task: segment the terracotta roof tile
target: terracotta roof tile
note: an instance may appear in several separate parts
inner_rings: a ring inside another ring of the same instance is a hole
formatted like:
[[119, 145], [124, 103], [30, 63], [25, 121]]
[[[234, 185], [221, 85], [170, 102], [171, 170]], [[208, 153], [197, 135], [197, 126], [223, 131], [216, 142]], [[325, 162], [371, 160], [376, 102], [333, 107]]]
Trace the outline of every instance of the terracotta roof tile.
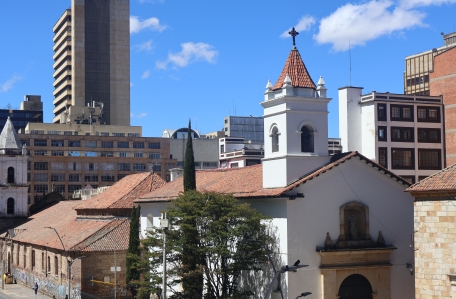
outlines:
[[456, 164], [454, 164], [420, 181], [409, 187], [406, 191], [416, 195], [420, 193], [425, 193], [428, 195], [436, 195], [440, 193], [447, 195], [450, 193], [454, 194], [456, 191]]
[[303, 61], [298, 50], [296, 49], [292, 49], [286, 61], [285, 65], [279, 78], [272, 89], [275, 90], [282, 88], [284, 80], [287, 74], [290, 77], [292, 86], [296, 87], [311, 88], [316, 89], [316, 86], [309, 74]]
[[100, 194], [85, 201], [76, 207], [77, 212], [82, 214], [84, 210], [91, 210], [120, 209], [131, 209], [133, 206], [133, 200], [162, 186], [166, 183], [159, 175], [148, 172], [128, 175]]
[[[279, 197], [299, 186], [313, 179], [352, 158], [356, 157], [376, 167], [381, 171], [407, 186], [411, 185], [400, 177], [360, 154], [356, 152], [343, 153], [345, 154], [334, 155], [329, 163], [303, 176], [294, 182], [283, 188], [270, 188], [266, 189], [262, 187], [262, 164], [242, 168], [220, 169], [214, 170], [196, 171], [197, 191], [205, 191], [232, 194], [237, 198], [246, 198]], [[147, 194], [134, 201], [135, 203], [150, 202], [169, 201], [179, 196], [183, 189], [183, 177], [179, 178], [166, 184], [162, 187]]]

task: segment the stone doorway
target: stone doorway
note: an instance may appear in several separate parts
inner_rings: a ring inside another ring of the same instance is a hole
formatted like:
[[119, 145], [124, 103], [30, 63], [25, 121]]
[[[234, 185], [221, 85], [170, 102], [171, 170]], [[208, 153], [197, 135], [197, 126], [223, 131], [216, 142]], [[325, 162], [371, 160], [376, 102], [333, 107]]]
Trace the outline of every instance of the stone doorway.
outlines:
[[342, 283], [339, 290], [339, 299], [372, 299], [372, 288], [367, 278], [362, 275], [358, 274], [354, 274], [347, 277]]

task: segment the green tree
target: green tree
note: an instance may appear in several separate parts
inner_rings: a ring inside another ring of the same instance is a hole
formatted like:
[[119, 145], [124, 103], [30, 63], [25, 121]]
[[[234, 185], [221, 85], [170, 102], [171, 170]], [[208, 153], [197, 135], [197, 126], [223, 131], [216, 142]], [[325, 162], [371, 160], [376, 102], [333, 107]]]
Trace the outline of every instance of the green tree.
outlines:
[[[262, 244], [271, 244], [273, 239], [266, 233], [269, 226], [268, 218], [245, 203], [241, 204], [233, 196], [215, 193], [202, 193], [195, 191], [189, 191], [183, 193], [173, 201], [173, 206], [169, 209], [168, 214], [172, 224], [167, 233], [168, 288], [175, 291], [171, 298], [193, 299], [200, 298], [214, 299], [237, 298], [241, 299], [249, 297], [252, 293], [248, 290], [239, 290], [239, 284], [241, 276], [245, 272], [262, 270], [261, 264], [265, 263], [265, 254]], [[148, 246], [149, 252], [151, 287], [157, 289], [161, 282], [160, 273], [160, 258], [162, 253], [160, 245], [162, 231], [158, 229], [149, 236], [144, 244]], [[246, 242], [245, 237], [258, 240], [258, 242]], [[177, 285], [182, 285], [182, 292], [178, 291]], [[192, 257], [186, 254], [191, 251]], [[197, 243], [188, 241], [197, 240]]]
[[138, 283], [140, 279], [140, 275], [141, 269], [138, 264], [141, 260], [140, 256], [141, 252], [139, 235], [140, 229], [140, 206], [136, 207], [133, 207], [131, 215], [130, 224], [129, 244], [126, 259], [126, 285], [131, 286]]
[[184, 165], [184, 175], [183, 179], [184, 183], [184, 192], [190, 190], [196, 190], [196, 176], [195, 169], [194, 156], [191, 131], [192, 133], [191, 127], [191, 123], [189, 119], [188, 130], [188, 134], [186, 146]]

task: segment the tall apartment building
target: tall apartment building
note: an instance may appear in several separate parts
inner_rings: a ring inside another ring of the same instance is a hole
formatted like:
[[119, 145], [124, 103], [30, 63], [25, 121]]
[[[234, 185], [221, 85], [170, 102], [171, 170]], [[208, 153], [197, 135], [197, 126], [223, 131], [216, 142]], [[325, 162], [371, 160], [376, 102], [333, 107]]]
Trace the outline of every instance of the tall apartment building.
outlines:
[[0, 130], [3, 128], [7, 121], [8, 117], [11, 117], [11, 121], [16, 131], [19, 132], [25, 128], [29, 122], [34, 123], [43, 123], [43, 104], [41, 101], [41, 96], [35, 95], [25, 95], [24, 100], [21, 104], [19, 109], [14, 109], [11, 107], [7, 107], [4, 109], [0, 109]]
[[[100, 122], [110, 125], [119, 125], [126, 126], [130, 124], [130, 65], [129, 0], [108, 1], [104, 0], [72, 0], [71, 9], [67, 9], [53, 27], [54, 36], [53, 40], [54, 78], [53, 123], [66, 123], [85, 116], [87, 121]], [[89, 103], [92, 109], [86, 108]], [[90, 114], [90, 119], [86, 117]]]
[[433, 48], [424, 52], [405, 57], [404, 86], [404, 94], [417, 95], [432, 95], [430, 91], [430, 79], [429, 74], [433, 72], [435, 68], [434, 64], [435, 56], [451, 48], [456, 47], [456, 32], [448, 34], [443, 34], [444, 46], [437, 48]]
[[339, 133], [344, 151], [357, 151], [412, 183], [416, 182], [428, 176], [445, 167], [444, 148], [445, 139], [443, 121], [443, 108], [442, 97], [408, 95], [372, 92], [362, 96], [362, 88], [356, 87], [344, 87], [339, 89]]

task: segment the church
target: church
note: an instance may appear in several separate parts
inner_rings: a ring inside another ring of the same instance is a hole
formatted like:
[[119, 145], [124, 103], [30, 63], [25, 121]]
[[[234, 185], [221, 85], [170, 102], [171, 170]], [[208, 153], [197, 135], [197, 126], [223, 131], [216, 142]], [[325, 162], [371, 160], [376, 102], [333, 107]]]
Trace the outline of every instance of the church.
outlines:
[[[277, 268], [292, 264], [297, 260], [309, 266], [294, 272], [285, 272], [282, 287], [276, 286], [271, 298], [295, 298], [305, 292], [311, 292], [308, 298], [331, 299], [365, 298], [380, 299], [414, 299], [414, 250], [410, 246], [410, 237], [413, 232], [413, 216], [414, 198], [404, 191], [410, 184], [403, 179], [371, 160], [356, 152], [351, 152], [329, 156], [327, 147], [328, 133], [328, 103], [332, 100], [327, 97], [324, 79], [320, 77], [316, 85], [310, 75], [295, 44], [294, 38], [297, 33], [292, 29], [293, 45], [279, 78], [275, 84], [268, 81], [262, 104], [264, 121], [265, 156], [260, 165], [239, 168], [196, 171], [197, 190], [231, 194], [242, 202], [247, 202], [264, 214], [270, 216], [275, 227], [279, 248], [273, 249]], [[141, 231], [146, 232], [151, 226], [160, 226], [160, 215], [183, 190], [183, 178], [180, 177], [134, 201], [141, 205]], [[260, 282], [242, 286], [251, 289], [255, 294], [254, 298], [263, 298], [271, 278], [257, 272]]]

